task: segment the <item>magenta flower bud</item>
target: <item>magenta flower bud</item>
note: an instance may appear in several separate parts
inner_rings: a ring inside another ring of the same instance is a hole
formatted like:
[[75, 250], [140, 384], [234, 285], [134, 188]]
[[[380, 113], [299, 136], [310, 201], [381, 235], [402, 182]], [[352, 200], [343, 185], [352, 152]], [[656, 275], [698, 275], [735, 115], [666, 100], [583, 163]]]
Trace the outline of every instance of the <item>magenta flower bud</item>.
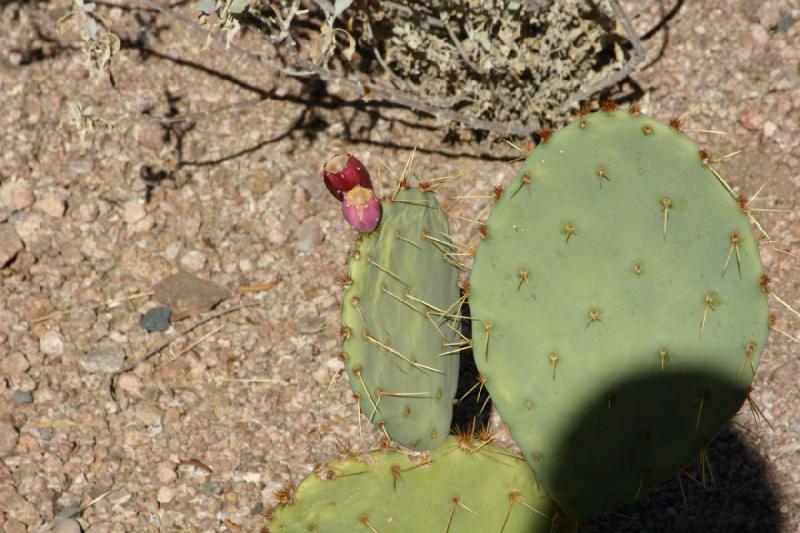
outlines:
[[350, 154], [341, 154], [333, 157], [324, 164], [322, 171], [323, 179], [328, 190], [340, 201], [344, 201], [344, 195], [355, 187], [360, 186], [371, 191], [372, 187], [370, 177], [366, 169], [357, 158]]
[[379, 200], [371, 189], [370, 189], [358, 185], [345, 193], [342, 208], [342, 214], [347, 221], [353, 228], [362, 233], [368, 233], [374, 230], [377, 226], [380, 220], [381, 214], [381, 205]]

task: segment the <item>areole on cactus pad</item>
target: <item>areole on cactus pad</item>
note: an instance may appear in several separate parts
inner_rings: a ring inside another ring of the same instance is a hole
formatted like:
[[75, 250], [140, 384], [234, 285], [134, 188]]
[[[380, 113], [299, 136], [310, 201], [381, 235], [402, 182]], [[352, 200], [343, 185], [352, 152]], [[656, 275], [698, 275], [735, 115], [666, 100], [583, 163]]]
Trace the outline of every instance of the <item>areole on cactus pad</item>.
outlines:
[[704, 468], [706, 447], [745, 400], [769, 331], [766, 293], [761, 289], [762, 265], [747, 216], [709, 165], [708, 159], [686, 135], [644, 115], [611, 110], [592, 114], [558, 132], [529, 155], [518, 176], [492, 210], [470, 276], [474, 357], [497, 409], [546, 490], [568, 516], [585, 518], [636, 498], [699, 457]]

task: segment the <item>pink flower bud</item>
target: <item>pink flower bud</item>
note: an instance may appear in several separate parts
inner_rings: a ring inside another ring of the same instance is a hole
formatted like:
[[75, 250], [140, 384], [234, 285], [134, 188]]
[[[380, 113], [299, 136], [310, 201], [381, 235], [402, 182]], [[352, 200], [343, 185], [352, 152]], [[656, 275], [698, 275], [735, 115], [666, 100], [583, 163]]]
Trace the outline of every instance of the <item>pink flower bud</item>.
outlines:
[[342, 214], [347, 221], [353, 228], [362, 233], [368, 233], [374, 230], [377, 226], [380, 220], [381, 214], [381, 205], [379, 200], [371, 189], [357, 185], [344, 194], [342, 209]]
[[341, 154], [335, 156], [326, 162], [322, 170], [323, 179], [327, 188], [339, 201], [343, 201], [345, 193], [358, 186], [372, 190], [372, 184], [368, 173], [366, 169], [357, 158], [350, 154]]

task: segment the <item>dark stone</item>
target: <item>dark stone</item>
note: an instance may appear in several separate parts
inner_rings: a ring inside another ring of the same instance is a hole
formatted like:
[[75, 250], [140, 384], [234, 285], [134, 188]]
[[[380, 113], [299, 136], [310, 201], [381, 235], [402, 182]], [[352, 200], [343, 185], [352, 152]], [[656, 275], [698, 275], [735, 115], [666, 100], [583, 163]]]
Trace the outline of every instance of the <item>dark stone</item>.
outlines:
[[80, 514], [81, 512], [81, 507], [78, 505], [68, 505], [57, 514], [54, 518], [56, 521], [69, 519]]
[[202, 492], [207, 495], [215, 495], [223, 493], [223, 486], [219, 481], [209, 480], [204, 483], [201, 487]]
[[140, 320], [140, 325], [149, 332], [163, 332], [170, 328], [170, 321], [172, 313], [169, 307], [156, 307], [143, 314]]
[[33, 402], [33, 397], [31, 392], [25, 391], [16, 391], [10, 396], [10, 401], [13, 405], [18, 406], [29, 404]]

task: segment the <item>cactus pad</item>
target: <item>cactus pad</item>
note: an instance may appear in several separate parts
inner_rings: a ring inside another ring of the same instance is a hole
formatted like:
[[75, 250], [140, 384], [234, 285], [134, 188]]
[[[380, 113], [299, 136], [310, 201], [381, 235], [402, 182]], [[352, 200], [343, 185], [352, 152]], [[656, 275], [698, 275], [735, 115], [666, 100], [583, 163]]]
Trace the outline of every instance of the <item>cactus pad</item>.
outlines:
[[466, 533], [563, 533], [576, 530], [575, 524], [560, 518], [551, 500], [537, 486], [532, 472], [521, 459], [492, 444], [462, 437], [451, 437], [430, 454], [415, 458], [396, 451], [378, 451], [331, 462], [304, 480], [296, 491], [295, 503], [277, 509], [270, 527], [272, 532], [363, 532], [396, 533], [425, 532]]
[[445, 258], [442, 249], [448, 247], [449, 229], [447, 218], [433, 194], [415, 189], [400, 189], [394, 199], [387, 198], [382, 201], [383, 217], [376, 231], [360, 236], [349, 263], [349, 286], [344, 293], [342, 304], [342, 356], [362, 413], [396, 442], [417, 450], [432, 449], [448, 436], [452, 412], [452, 401], [456, 391], [460, 348], [467, 341], [461, 340], [453, 317], [459, 310], [458, 269]]
[[543, 486], [568, 516], [585, 518], [637, 497], [699, 457], [705, 471], [708, 445], [746, 399], [769, 331], [766, 293], [759, 287], [763, 269], [748, 217], [711, 167], [709, 159], [684, 133], [638, 113], [611, 110], [592, 114], [558, 132], [528, 156], [519, 175], [493, 209], [471, 273], [474, 354], [493, 401]]

